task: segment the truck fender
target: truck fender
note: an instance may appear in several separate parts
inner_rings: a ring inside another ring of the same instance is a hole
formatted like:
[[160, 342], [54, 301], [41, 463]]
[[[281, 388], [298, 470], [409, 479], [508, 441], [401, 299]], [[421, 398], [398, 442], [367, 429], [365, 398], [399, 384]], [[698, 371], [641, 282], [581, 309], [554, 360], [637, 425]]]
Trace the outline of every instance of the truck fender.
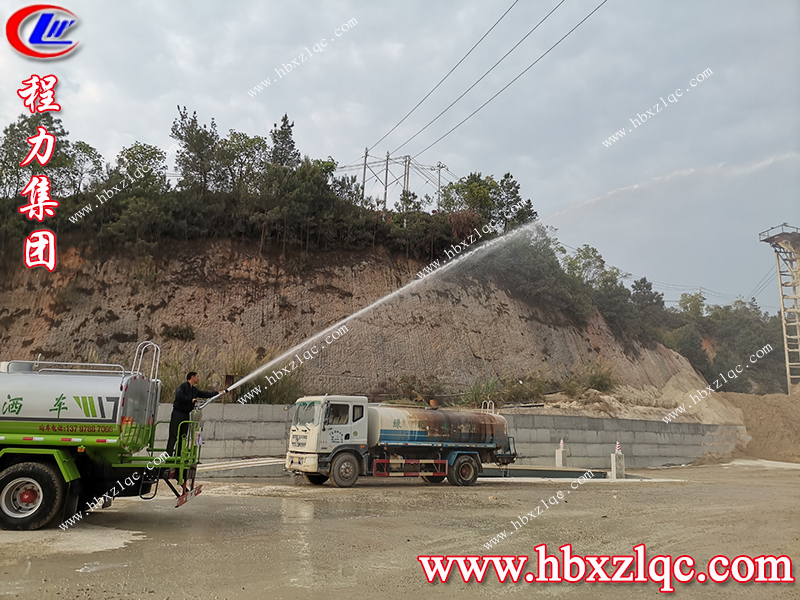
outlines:
[[358, 458], [360, 466], [360, 475], [367, 475], [368, 453], [368, 448], [366, 445], [358, 444], [344, 444], [339, 446], [327, 457], [326, 462], [328, 467], [332, 464], [336, 457], [338, 455], [343, 452], [349, 452], [353, 454]]
[[483, 472], [482, 461], [478, 452], [474, 451], [466, 451], [456, 450], [448, 453], [445, 458], [448, 462], [448, 466], [452, 466], [457, 458], [462, 455], [468, 455], [472, 457], [476, 462], [478, 466], [478, 472], [481, 473]]
[[33, 455], [52, 456], [56, 463], [66, 483], [80, 478], [80, 473], [71, 454], [66, 449], [54, 448], [31, 448], [25, 447], [11, 448], [0, 449], [0, 464], [6, 459], [16, 455]]

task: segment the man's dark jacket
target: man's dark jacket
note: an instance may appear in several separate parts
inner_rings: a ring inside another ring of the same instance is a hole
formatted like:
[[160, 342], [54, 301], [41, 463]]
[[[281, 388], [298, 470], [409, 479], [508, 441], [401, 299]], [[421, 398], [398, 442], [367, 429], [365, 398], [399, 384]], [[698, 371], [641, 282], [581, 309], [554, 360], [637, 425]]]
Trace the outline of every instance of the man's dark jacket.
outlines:
[[194, 408], [193, 401], [197, 398], [210, 398], [216, 395], [218, 392], [207, 392], [199, 390], [195, 387], [190, 385], [188, 381], [185, 381], [178, 386], [175, 395], [175, 400], [173, 403], [173, 411], [189, 414]]

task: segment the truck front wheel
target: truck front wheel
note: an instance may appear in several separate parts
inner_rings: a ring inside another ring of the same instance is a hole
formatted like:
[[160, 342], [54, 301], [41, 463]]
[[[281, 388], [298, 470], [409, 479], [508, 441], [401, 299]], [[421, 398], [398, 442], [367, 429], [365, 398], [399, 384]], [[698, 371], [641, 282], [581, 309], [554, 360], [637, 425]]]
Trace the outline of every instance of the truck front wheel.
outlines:
[[59, 470], [47, 464], [26, 462], [16, 464], [4, 470], [0, 475], [0, 524], [3, 528], [13, 530], [34, 530], [45, 526], [57, 515], [65, 500], [66, 487]]
[[357, 481], [359, 474], [359, 463], [357, 458], [352, 454], [345, 452], [335, 457], [331, 469], [331, 481], [336, 487], [345, 488], [350, 487]]
[[478, 466], [474, 458], [468, 455], [460, 455], [454, 462], [448, 471], [447, 478], [451, 485], [462, 486], [470, 486], [476, 482], [478, 475]]

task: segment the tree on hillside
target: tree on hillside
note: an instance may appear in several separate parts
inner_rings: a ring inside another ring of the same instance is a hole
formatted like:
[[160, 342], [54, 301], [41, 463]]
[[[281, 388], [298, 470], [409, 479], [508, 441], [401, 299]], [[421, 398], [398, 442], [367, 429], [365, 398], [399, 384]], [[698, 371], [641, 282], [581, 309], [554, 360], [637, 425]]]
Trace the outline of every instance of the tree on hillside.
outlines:
[[606, 263], [601, 254], [594, 248], [586, 244], [563, 258], [563, 264], [567, 273], [581, 282], [591, 287], [595, 287], [601, 280], [606, 272]]
[[530, 199], [523, 200], [520, 194], [520, 184], [515, 181], [511, 173], [506, 173], [499, 183], [499, 197], [497, 201], [497, 210], [499, 221], [494, 221], [501, 227], [503, 231], [507, 231], [514, 226], [522, 224], [538, 218], [538, 214], [534, 209]]
[[696, 323], [702, 318], [705, 312], [705, 303], [706, 299], [700, 291], [694, 294], [686, 293], [682, 293], [679, 302], [680, 313], [688, 319]]
[[479, 172], [473, 172], [468, 176], [446, 186], [442, 190], [441, 208], [446, 212], [451, 212], [467, 210], [475, 212], [480, 216], [482, 224], [493, 223], [503, 231], [507, 231], [510, 227], [538, 218], [530, 200], [523, 200], [519, 192], [520, 187], [511, 174], [507, 172], [499, 182], [491, 176], [483, 177]]
[[164, 194], [170, 189], [166, 177], [166, 153], [154, 145], [138, 142], [123, 148], [116, 157], [116, 171], [121, 178], [127, 178], [126, 191], [136, 191], [140, 193], [157, 195]]
[[103, 158], [97, 150], [83, 141], [77, 141], [67, 149], [68, 163], [66, 167], [67, 177], [69, 179], [70, 191], [72, 195], [77, 195], [88, 186], [98, 183], [103, 178]]
[[180, 147], [176, 154], [176, 165], [181, 177], [179, 188], [196, 190], [202, 198], [212, 189], [212, 174], [215, 168], [216, 153], [219, 140], [216, 124], [212, 117], [210, 126], [200, 125], [196, 112], [189, 116], [186, 108], [178, 106], [179, 117], [174, 120], [171, 130], [170, 136], [179, 142]]
[[474, 172], [454, 183], [450, 183], [442, 189], [441, 208], [447, 212], [463, 210], [471, 210], [479, 215], [483, 223], [491, 222], [497, 214], [496, 200], [501, 195], [498, 183], [490, 176], [483, 178], [480, 173]]
[[270, 133], [272, 143], [272, 147], [270, 161], [273, 165], [285, 167], [292, 169], [297, 168], [301, 162], [301, 153], [296, 147], [293, 137], [292, 131], [294, 126], [294, 122], [289, 122], [288, 115], [284, 114], [282, 118], [280, 128], [276, 123]]
[[659, 328], [666, 326], [667, 314], [662, 293], [653, 291], [651, 283], [644, 277], [633, 282], [631, 286], [631, 300], [636, 318], [636, 332], [643, 340], [660, 340]]
[[215, 177], [218, 188], [222, 191], [232, 193], [237, 200], [249, 195], [254, 195], [258, 194], [259, 180], [270, 163], [271, 149], [267, 139], [260, 136], [250, 136], [230, 129], [228, 136], [217, 144]]
[[664, 337], [667, 346], [674, 350], [689, 360], [693, 367], [705, 376], [709, 374], [711, 365], [708, 356], [703, 348], [702, 337], [696, 326], [692, 322], [675, 330], [666, 333]]
[[[712, 370], [716, 373], [725, 373], [739, 365], [748, 365], [744, 375], [740, 377], [730, 391], [754, 391], [764, 393], [786, 392], [785, 364], [782, 349], [782, 329], [780, 316], [762, 312], [754, 300], [747, 302], [738, 298], [730, 305], [720, 306], [714, 305], [707, 308], [707, 315], [704, 319], [704, 326], [721, 349], [714, 358]], [[774, 349], [754, 364], [749, 364], [749, 357], [768, 345]]]
[[[49, 178], [51, 196], [61, 198], [72, 193], [73, 186], [66, 169], [70, 164], [69, 150], [71, 145], [61, 120], [49, 112], [32, 114], [24, 114], [4, 128], [2, 143], [0, 143], [0, 185], [4, 197], [13, 197], [18, 195], [33, 175], [45, 175]], [[32, 148], [27, 139], [37, 135], [37, 127], [44, 127], [48, 133], [56, 137], [52, 156], [46, 165], [40, 165], [36, 159], [24, 167], [19, 166]]]

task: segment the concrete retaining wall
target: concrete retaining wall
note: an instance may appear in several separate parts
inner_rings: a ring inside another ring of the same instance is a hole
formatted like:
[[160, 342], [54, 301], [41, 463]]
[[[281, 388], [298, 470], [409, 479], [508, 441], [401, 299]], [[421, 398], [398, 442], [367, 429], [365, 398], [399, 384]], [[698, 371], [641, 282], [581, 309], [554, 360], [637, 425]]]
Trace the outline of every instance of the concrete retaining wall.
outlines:
[[555, 465], [554, 452], [563, 438], [566, 458], [565, 466], [596, 468], [608, 468], [617, 440], [621, 443], [627, 468], [647, 468], [691, 463], [707, 454], [724, 455], [731, 453], [737, 444], [745, 445], [749, 439], [744, 426], [711, 425], [635, 420], [564, 416], [505, 414], [509, 424], [509, 433], [515, 437], [518, 455], [517, 464]]
[[[203, 409], [203, 438], [204, 442], [201, 457], [205, 461], [271, 456], [283, 456], [286, 452], [291, 419], [291, 414], [284, 405], [266, 405], [212, 404]], [[156, 435], [157, 445], [166, 446], [168, 434], [168, 424], [158, 425]], [[172, 410], [171, 404], [160, 404], [158, 412], [158, 421], [169, 421]]]
[[[737, 444], [745, 445], [749, 439], [744, 426], [710, 425], [569, 416], [504, 414], [509, 423], [509, 434], [514, 436], [519, 457], [516, 464], [555, 465], [554, 452], [560, 440], [564, 440], [566, 455], [565, 466], [596, 468], [608, 468], [617, 440], [621, 443], [627, 468], [645, 468], [690, 463], [707, 454], [728, 455]], [[285, 455], [291, 414], [283, 405], [226, 405], [212, 404], [203, 410], [204, 434], [203, 459], [208, 462], [226, 459]], [[169, 421], [172, 405], [163, 404], [159, 407], [158, 420]], [[157, 440], [165, 446], [169, 427], [164, 423], [158, 427]]]

